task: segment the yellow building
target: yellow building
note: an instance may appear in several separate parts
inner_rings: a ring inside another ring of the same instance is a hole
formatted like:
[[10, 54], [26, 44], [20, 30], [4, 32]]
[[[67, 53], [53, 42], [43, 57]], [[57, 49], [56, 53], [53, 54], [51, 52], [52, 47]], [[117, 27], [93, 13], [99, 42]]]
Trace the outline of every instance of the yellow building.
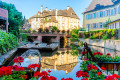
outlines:
[[120, 28], [120, 0], [92, 0], [91, 4], [89, 6], [83, 14], [83, 24], [84, 28], [85, 28], [91, 31], [104, 29], [105, 28], [104, 25], [109, 19], [110, 21], [110, 22], [107, 27], [107, 29], [109, 29]]
[[31, 24], [31, 29], [34, 30], [38, 30], [40, 28], [44, 28], [42, 29], [48, 28], [52, 26], [54, 26], [58, 27], [59, 30], [66, 30], [64, 31], [70, 30], [75, 27], [77, 27], [78, 29], [79, 23], [79, 19], [75, 12], [74, 11], [71, 7], [67, 7], [67, 9], [63, 10], [56, 10], [58, 9], [53, 10], [49, 9], [51, 10], [47, 10], [47, 7], [44, 11], [43, 8], [43, 6], [41, 6], [41, 13], [39, 10], [37, 14], [33, 16], [29, 19], [29, 23]]

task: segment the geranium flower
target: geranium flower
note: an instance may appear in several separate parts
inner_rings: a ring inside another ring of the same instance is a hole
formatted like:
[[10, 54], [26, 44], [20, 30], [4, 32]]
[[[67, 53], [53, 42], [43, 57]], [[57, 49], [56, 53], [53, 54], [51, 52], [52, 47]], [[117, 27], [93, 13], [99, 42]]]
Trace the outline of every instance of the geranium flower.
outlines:
[[105, 71], [106, 71], [106, 68], [102, 67], [100, 68]]
[[89, 80], [86, 78], [82, 78], [84, 79], [80, 79], [83, 80]]
[[18, 58], [15, 57], [13, 60], [14, 63], [19, 63]]
[[100, 76], [101, 74], [101, 72], [98, 72], [97, 75]]
[[49, 80], [57, 80], [57, 78], [52, 76], [51, 76], [50, 75]]
[[25, 79], [27, 79], [27, 75], [21, 75], [19, 76]]
[[48, 70], [49, 73], [52, 71]]
[[87, 71], [89, 71], [94, 68], [91, 67], [94, 65], [91, 64], [89, 65], [87, 65]]
[[105, 80], [115, 80], [114, 77], [109, 75], [110, 76], [107, 76]]
[[35, 69], [36, 67], [39, 68], [40, 67], [39, 64], [31, 64], [26, 68], [31, 69]]
[[81, 70], [76, 72], [76, 77], [78, 77], [78, 78], [82, 76], [82, 71]]
[[20, 63], [18, 62], [22, 63], [24, 60], [24, 58], [20, 56], [16, 57], [13, 59], [14, 64], [15, 63]]
[[42, 74], [38, 71], [36, 72], [35, 72], [33, 77], [42, 77]]
[[115, 74], [112, 75], [112, 76], [117, 79], [119, 78], [119, 75]]
[[60, 80], [74, 80], [71, 78], [65, 78], [67, 79], [63, 78]]
[[109, 53], [107, 53], [107, 56], [111, 56], [111, 54]]

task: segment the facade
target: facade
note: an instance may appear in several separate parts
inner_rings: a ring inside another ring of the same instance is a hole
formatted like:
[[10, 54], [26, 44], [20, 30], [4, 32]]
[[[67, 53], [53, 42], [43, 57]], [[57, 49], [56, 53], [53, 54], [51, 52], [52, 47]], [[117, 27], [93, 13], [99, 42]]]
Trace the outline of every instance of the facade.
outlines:
[[[101, 30], [106, 28], [109, 29], [120, 28], [120, 19], [119, 21], [120, 17], [120, 0], [92, 0], [91, 4], [89, 6], [83, 14], [83, 24], [84, 28], [85, 28], [91, 31], [97, 30]], [[107, 21], [108, 23], [108, 19], [110, 21], [108, 25], [106, 26], [108, 27], [104, 27], [104, 25]]]
[[8, 11], [4, 9], [0, 8], [0, 30], [7, 32], [8, 32]]
[[49, 9], [51, 10], [47, 10], [47, 7], [44, 11], [42, 6], [41, 5], [41, 12], [39, 11], [36, 15], [32, 16], [29, 20], [29, 22], [31, 25], [31, 29], [34, 30], [38, 30], [40, 28], [44, 28], [42, 29], [48, 28], [53, 26], [58, 27], [59, 30], [66, 30], [64, 31], [70, 30], [75, 27], [77, 27], [78, 29], [79, 23], [79, 19], [75, 12], [74, 11], [71, 7], [67, 7], [67, 9], [63, 10], [56, 10], [58, 9], [53, 10]]

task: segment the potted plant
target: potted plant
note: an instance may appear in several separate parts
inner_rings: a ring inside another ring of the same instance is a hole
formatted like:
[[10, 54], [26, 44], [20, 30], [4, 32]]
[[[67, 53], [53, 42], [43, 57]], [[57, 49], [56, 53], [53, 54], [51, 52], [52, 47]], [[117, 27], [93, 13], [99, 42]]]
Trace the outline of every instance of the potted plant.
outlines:
[[57, 32], [59, 33], [60, 31], [58, 28]]
[[56, 30], [52, 29], [51, 32], [54, 33], [55, 31]]
[[38, 29], [38, 33], [40, 33], [44, 30], [41, 28], [40, 28]]
[[49, 31], [49, 29], [45, 29], [45, 32], [48, 33]]
[[63, 35], [65, 32], [65, 30], [62, 30]]

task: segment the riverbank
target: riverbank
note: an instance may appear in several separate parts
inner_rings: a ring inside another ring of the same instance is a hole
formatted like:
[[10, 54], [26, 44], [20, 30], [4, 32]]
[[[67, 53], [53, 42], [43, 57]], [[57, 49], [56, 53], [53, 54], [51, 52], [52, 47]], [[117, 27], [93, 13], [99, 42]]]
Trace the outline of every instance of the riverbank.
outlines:
[[85, 39], [81, 38], [79, 40], [84, 42], [82, 43], [86, 42], [90, 45], [94, 46], [101, 47], [109, 49], [111, 49], [115, 50], [120, 51], [119, 44], [120, 46], [120, 40], [106, 40], [92, 39]]

